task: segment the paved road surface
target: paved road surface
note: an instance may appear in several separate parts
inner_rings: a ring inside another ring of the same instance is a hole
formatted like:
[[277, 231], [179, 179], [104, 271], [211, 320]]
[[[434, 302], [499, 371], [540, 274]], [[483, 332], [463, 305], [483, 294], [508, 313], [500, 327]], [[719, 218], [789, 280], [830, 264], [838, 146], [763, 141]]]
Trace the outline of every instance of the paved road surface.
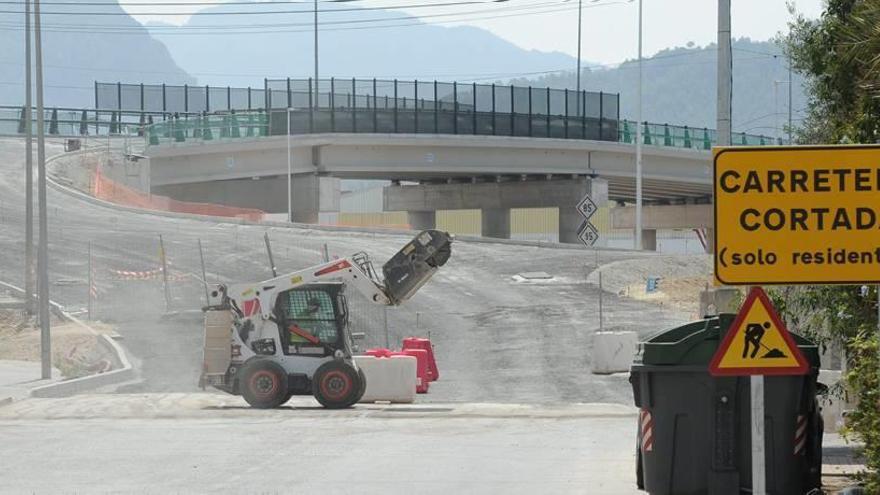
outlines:
[[34, 399], [0, 408], [0, 465], [4, 466], [0, 493], [323, 493], [405, 494], [502, 493], [510, 494], [567, 493], [637, 494], [634, 479], [634, 409], [623, 406], [568, 405], [553, 407], [505, 405], [436, 404], [410, 407], [360, 406], [353, 410], [325, 411], [309, 398], [296, 402], [296, 407], [263, 412], [247, 409], [241, 400], [205, 394], [158, 394], [147, 397], [141, 395], [83, 396], [62, 400]]
[[[592, 377], [588, 371], [591, 357], [587, 338], [598, 328], [598, 289], [584, 280], [593, 267], [594, 255], [578, 249], [555, 249], [505, 244], [456, 242], [451, 261], [408, 304], [387, 311], [392, 344], [408, 334], [430, 335], [435, 342], [442, 378], [421, 401], [517, 402], [522, 403], [585, 402], [631, 403], [631, 392], [625, 376]], [[144, 271], [157, 268], [158, 236], [162, 234], [173, 271], [199, 273], [197, 239], [203, 240], [210, 280], [253, 281], [269, 277], [262, 234], [270, 232], [279, 269], [288, 271], [318, 263], [322, 245], [327, 242], [331, 253], [346, 255], [362, 250], [371, 254], [379, 267], [408, 240], [407, 236], [332, 232], [295, 228], [270, 228], [167, 218], [123, 212], [85, 202], [50, 188], [49, 194], [51, 297], [71, 309], [86, 308], [87, 252], [90, 241], [100, 296], [94, 307], [99, 318], [116, 324], [134, 363], [142, 369], [143, 382], [122, 391], [167, 392], [195, 391], [200, 363], [201, 326], [199, 313], [163, 319], [166, 308], [160, 283], [154, 280], [119, 280], [110, 270]], [[0, 279], [21, 285], [23, 277], [23, 141], [8, 139], [0, 142]], [[649, 333], [680, 322], [687, 316], [653, 304], [605, 296], [605, 324]], [[368, 345], [384, 344], [384, 310], [353, 296], [354, 327], [368, 332]], [[193, 278], [172, 283], [172, 309], [195, 310], [202, 304], [203, 288]], [[517, 273], [542, 270], [556, 277], [542, 284], [519, 284], [511, 278]], [[601, 253], [601, 263], [645, 255], [614, 251]], [[62, 152], [56, 143], [48, 147], [49, 156]]]

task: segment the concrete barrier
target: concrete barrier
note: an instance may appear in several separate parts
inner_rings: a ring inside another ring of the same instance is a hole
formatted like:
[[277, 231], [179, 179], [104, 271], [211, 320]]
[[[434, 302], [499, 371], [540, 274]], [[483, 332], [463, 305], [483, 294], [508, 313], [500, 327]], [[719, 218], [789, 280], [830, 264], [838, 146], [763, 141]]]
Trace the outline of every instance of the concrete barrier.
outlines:
[[[838, 433], [844, 425], [845, 416], [846, 412], [855, 408], [855, 404], [847, 402], [845, 399], [832, 394], [823, 397], [819, 397], [819, 405], [822, 411], [822, 416], [824, 423], [824, 431], [827, 433]], [[833, 389], [843, 378], [842, 372], [838, 370], [830, 370], [820, 369], [819, 374], [818, 381]]]
[[592, 356], [591, 371], [595, 374], [606, 374], [629, 371], [638, 345], [638, 335], [634, 332], [597, 332], [591, 337], [592, 347]]
[[415, 357], [407, 356], [393, 356], [389, 358], [379, 358], [372, 356], [355, 356], [354, 360], [366, 377], [367, 389], [360, 403], [370, 403], [378, 401], [386, 401], [394, 403], [411, 403], [415, 401], [416, 394], [417, 368], [417, 361]]

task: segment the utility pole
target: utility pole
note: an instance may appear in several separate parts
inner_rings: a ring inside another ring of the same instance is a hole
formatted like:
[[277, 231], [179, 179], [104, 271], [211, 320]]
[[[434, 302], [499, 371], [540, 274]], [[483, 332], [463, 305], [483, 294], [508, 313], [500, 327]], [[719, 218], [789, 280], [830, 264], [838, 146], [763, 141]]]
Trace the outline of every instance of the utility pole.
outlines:
[[636, 202], [634, 248], [640, 251], [643, 247], [642, 242], [642, 205], [643, 201], [642, 164], [642, 121], [643, 117], [642, 113], [643, 73], [642, 45], [643, 31], [643, 7], [642, 0], [639, 0], [638, 9], [638, 82], [636, 140]]
[[788, 144], [791, 145], [793, 144], [792, 135], [792, 98], [793, 86], [792, 71], [791, 56], [789, 56], [788, 73], [789, 88], [788, 97]]
[[718, 30], [717, 105], [717, 146], [727, 146], [731, 145], [732, 70], [730, 0], [718, 0]]
[[51, 379], [51, 350], [49, 308], [48, 271], [48, 241], [46, 187], [45, 138], [44, 117], [42, 55], [40, 4], [40, 0], [34, 0], [35, 58], [36, 99], [37, 103], [37, 149], [38, 169], [39, 235], [38, 258], [39, 318], [41, 332], [41, 363], [42, 379]]
[[[731, 146], [732, 86], [731, 14], [731, 0], [718, 0], [718, 44], [717, 93], [717, 146]], [[750, 399], [752, 495], [766, 495], [765, 434], [765, 383], [763, 375], [751, 375], [750, 380]]]
[[31, 30], [30, 24], [31, 20], [30, 0], [25, 0], [25, 65], [26, 69], [25, 82], [25, 105], [24, 114], [26, 139], [25, 162], [26, 201], [25, 210], [25, 291], [25, 307], [28, 315], [33, 315], [35, 311], [34, 304], [34, 245], [33, 218], [33, 152], [32, 103]]

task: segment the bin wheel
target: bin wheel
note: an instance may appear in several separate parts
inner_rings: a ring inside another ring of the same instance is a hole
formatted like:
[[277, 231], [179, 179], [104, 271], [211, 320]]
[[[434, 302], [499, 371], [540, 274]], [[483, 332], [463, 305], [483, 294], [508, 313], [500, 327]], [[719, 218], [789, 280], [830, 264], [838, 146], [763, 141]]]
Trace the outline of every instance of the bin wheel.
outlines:
[[644, 481], [643, 462], [641, 449], [637, 445], [636, 454], [636, 474], [637, 488], [640, 490], [644, 490]]
[[262, 409], [276, 408], [288, 400], [288, 380], [287, 374], [283, 368], [275, 362], [264, 359], [258, 359], [246, 365], [242, 373], [241, 391], [243, 397], [249, 405], [255, 408]]
[[333, 360], [325, 363], [318, 368], [314, 375], [313, 382], [313, 395], [323, 407], [330, 409], [340, 409], [352, 407], [359, 399], [364, 382], [361, 380], [361, 376], [355, 368], [343, 361]]

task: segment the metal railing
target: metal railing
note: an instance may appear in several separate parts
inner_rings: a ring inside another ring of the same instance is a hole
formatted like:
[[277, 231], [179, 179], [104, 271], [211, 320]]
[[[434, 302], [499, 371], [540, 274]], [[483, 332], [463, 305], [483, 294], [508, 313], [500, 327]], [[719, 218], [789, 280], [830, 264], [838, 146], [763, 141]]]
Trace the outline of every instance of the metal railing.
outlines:
[[[642, 134], [643, 144], [647, 145], [704, 150], [710, 150], [717, 142], [717, 132], [713, 129], [642, 122]], [[737, 146], [764, 146], [789, 144], [781, 138], [775, 139], [769, 136], [733, 132], [730, 144]], [[618, 142], [631, 144], [635, 144], [636, 138], [636, 121], [622, 120], [619, 125], [619, 131]]]
[[[174, 115], [158, 112], [120, 111], [99, 110], [76, 108], [60, 108], [55, 107], [44, 109], [44, 131], [48, 136], [69, 137], [96, 136], [105, 136], [125, 133], [127, 128], [131, 127], [136, 132], [143, 134], [140, 130], [154, 123], [172, 119]], [[0, 106], [0, 136], [19, 136], [25, 134], [24, 106]], [[32, 109], [32, 129], [36, 132], [37, 120], [36, 109]], [[196, 117], [196, 113], [182, 116], [187, 118]]]
[[[603, 140], [635, 144], [636, 123], [628, 120], [610, 123], [600, 122], [597, 128], [590, 119], [550, 117], [550, 131], [546, 132], [548, 119], [541, 115], [504, 114], [466, 111], [458, 112], [453, 108], [445, 108], [433, 114], [401, 102], [399, 109], [385, 108], [385, 99], [377, 99], [382, 104], [363, 109], [338, 106], [334, 108], [295, 109], [290, 112], [292, 133], [326, 132], [439, 133], [474, 134], [472, 124], [476, 116], [477, 135], [511, 135], [538, 137], [566, 137], [566, 125], [569, 138], [583, 139], [577, 130], [587, 127], [597, 134], [601, 131]], [[287, 110], [218, 113], [214, 114], [143, 112], [64, 108], [45, 109], [44, 121], [46, 135], [62, 137], [102, 136], [120, 134], [143, 136], [145, 146], [180, 145], [226, 140], [255, 139], [272, 135], [285, 135]], [[643, 144], [655, 146], [709, 150], [716, 143], [716, 132], [712, 129], [649, 123], [643, 123]], [[24, 134], [23, 107], [0, 106], [0, 136], [19, 136]], [[783, 140], [761, 135], [733, 133], [733, 145], [761, 146], [786, 144]]]

